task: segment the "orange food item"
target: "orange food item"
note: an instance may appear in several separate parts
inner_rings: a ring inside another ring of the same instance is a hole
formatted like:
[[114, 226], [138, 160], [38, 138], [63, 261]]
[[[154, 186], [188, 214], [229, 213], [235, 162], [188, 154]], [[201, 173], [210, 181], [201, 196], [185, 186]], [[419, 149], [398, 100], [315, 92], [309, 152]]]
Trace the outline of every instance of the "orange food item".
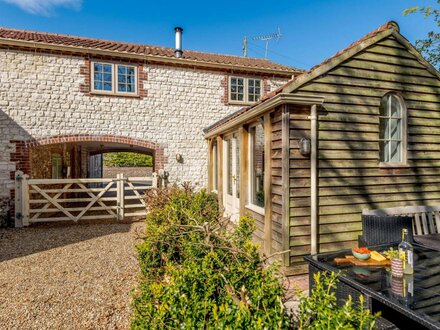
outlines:
[[361, 248], [353, 248], [353, 251], [360, 254], [367, 254], [372, 252], [367, 248], [363, 247]]

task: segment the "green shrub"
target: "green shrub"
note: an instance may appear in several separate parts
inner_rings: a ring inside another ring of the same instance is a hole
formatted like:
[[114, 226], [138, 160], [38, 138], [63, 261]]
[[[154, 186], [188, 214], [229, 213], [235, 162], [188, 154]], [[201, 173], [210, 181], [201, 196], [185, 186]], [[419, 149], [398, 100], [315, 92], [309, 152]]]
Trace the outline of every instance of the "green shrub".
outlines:
[[103, 161], [105, 166], [110, 167], [125, 167], [144, 166], [153, 167], [153, 160], [152, 156], [133, 152], [117, 152], [115, 153], [108, 153], [104, 154], [104, 158]]
[[283, 303], [284, 291], [280, 282], [276, 265], [269, 265], [264, 262], [258, 253], [256, 245], [252, 243], [252, 233], [255, 228], [253, 219], [244, 216], [233, 230], [228, 220], [221, 217], [216, 195], [205, 191], [195, 192], [187, 185], [182, 188], [172, 187], [167, 189], [150, 191], [147, 197], [149, 213], [146, 220], [145, 236], [142, 243], [138, 245], [139, 257], [143, 278], [133, 299], [134, 317], [131, 325], [132, 329], [281, 329], [289, 328], [289, 319], [284, 310]]
[[337, 284], [337, 274], [333, 273], [323, 273], [319, 272], [314, 275], [315, 285], [309, 297], [303, 297], [300, 299], [299, 312], [296, 327], [301, 330], [310, 329], [310, 330], [337, 329], [351, 330], [352, 329], [373, 329], [375, 321], [379, 314], [373, 315], [365, 307], [362, 294], [356, 307], [350, 297], [342, 307], [337, 307], [337, 299], [334, 290]]

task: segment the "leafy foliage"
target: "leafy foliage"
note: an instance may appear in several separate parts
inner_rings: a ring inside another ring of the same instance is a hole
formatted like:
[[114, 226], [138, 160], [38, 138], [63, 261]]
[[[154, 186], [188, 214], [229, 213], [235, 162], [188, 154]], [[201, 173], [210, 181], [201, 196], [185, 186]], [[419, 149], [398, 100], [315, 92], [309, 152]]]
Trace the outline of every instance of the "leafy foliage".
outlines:
[[110, 153], [104, 154], [104, 165], [108, 167], [124, 167], [145, 166], [149, 166], [149, 167], [153, 166], [153, 160], [152, 156], [133, 152], [117, 152], [115, 153]]
[[[425, 39], [421, 39], [416, 41], [416, 48], [425, 56], [428, 61], [438, 69], [440, 68], [440, 33], [435, 31], [430, 31]], [[419, 13], [423, 14], [426, 18], [431, 17], [437, 25], [437, 27], [440, 27], [440, 8], [434, 8], [431, 6], [420, 7], [416, 6], [416, 7], [409, 8], [404, 11], [404, 15], [407, 15], [415, 13]], [[437, 4], [440, 4], [440, 0], [437, 0]]]
[[149, 213], [146, 220], [146, 231], [142, 243], [137, 246], [143, 279], [134, 297], [134, 318], [131, 325], [132, 329], [289, 329], [289, 318], [285, 313], [283, 303], [284, 291], [280, 282], [276, 265], [267, 265], [258, 253], [257, 247], [252, 241], [252, 233], [255, 228], [253, 219], [244, 216], [233, 230], [229, 221], [221, 217], [216, 195], [204, 191], [196, 192], [187, 184], [180, 188], [174, 187], [150, 191], [146, 199], [148, 204]]
[[332, 273], [328, 274], [319, 272], [314, 275], [315, 285], [311, 293], [310, 297], [302, 297], [300, 301], [299, 310], [299, 315], [297, 321], [296, 327], [301, 330], [342, 329], [346, 330], [357, 329], [374, 329], [375, 320], [380, 314], [373, 315], [365, 307], [362, 294], [356, 307], [350, 296], [343, 306], [338, 308], [337, 303], [337, 299], [334, 291], [337, 284], [337, 273]]

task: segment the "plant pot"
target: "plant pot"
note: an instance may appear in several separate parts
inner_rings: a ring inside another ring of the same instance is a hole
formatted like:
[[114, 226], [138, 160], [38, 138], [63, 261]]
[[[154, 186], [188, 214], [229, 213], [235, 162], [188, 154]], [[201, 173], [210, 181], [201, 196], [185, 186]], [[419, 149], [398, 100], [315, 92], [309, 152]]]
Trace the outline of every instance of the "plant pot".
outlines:
[[392, 259], [391, 260], [391, 273], [393, 277], [402, 278], [403, 276], [403, 263], [401, 259], [399, 258], [394, 258]]

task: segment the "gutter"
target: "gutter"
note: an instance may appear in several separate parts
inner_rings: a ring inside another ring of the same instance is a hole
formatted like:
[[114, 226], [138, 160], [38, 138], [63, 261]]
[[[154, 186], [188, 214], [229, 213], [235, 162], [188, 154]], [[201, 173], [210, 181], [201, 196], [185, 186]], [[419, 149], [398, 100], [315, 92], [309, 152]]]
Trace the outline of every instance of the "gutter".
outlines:
[[259, 74], [263, 73], [289, 77], [303, 72], [300, 71], [292, 70], [287, 71], [283, 70], [255, 67], [251, 67], [240, 65], [217, 63], [180, 58], [154, 55], [138, 54], [134, 53], [90, 48], [78, 46], [60, 45], [42, 42], [37, 42], [31, 41], [0, 38], [0, 44], [8, 46], [36, 48], [46, 50], [54, 50], [80, 54], [90, 54], [120, 58], [125, 58], [134, 59], [140, 61], [147, 61], [159, 63], [167, 63], [185, 66], [194, 66], [206, 68], [212, 68], [226, 70], [234, 69], [238, 71], [254, 72]]

